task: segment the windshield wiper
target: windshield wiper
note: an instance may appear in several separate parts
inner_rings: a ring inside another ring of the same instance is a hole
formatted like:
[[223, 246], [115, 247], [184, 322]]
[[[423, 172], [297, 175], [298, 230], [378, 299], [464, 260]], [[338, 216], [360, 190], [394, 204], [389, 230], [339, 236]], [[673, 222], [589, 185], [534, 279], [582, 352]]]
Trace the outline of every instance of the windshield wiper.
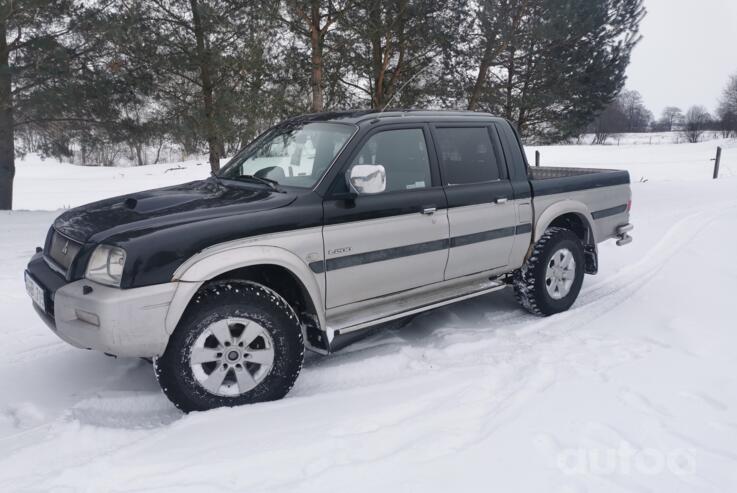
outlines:
[[279, 182], [268, 178], [260, 177], [253, 175], [239, 175], [232, 177], [218, 177], [220, 178], [229, 179], [239, 181], [247, 181], [256, 182], [267, 186], [276, 191], [280, 191], [278, 188]]

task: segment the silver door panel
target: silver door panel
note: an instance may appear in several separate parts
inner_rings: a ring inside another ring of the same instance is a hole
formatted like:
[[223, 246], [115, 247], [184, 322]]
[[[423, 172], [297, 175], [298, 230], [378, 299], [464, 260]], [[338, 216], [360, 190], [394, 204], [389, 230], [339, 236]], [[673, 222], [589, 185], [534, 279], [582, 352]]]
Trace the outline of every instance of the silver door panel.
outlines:
[[[514, 234], [503, 235], [503, 230], [515, 227], [517, 215], [514, 200], [501, 204], [487, 203], [461, 207], [456, 207], [449, 210], [449, 220], [451, 244], [445, 278], [450, 279], [483, 271], [500, 268], [508, 265], [510, 254], [514, 241]], [[489, 233], [490, 239], [483, 241], [484, 233]], [[493, 232], [499, 232], [499, 236]], [[478, 235], [475, 239], [472, 235]], [[468, 241], [463, 240], [468, 237]]]
[[448, 218], [443, 209], [431, 215], [417, 213], [329, 226], [323, 229], [327, 273], [326, 300], [327, 309], [414, 288], [443, 280], [443, 269], [447, 262]]

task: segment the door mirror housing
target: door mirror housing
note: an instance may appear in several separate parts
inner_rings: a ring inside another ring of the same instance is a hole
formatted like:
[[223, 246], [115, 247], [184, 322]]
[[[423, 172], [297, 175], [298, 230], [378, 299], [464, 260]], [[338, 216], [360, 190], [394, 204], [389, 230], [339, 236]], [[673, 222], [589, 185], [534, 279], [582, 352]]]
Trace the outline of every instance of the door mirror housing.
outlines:
[[384, 166], [379, 164], [356, 164], [348, 172], [347, 180], [351, 190], [358, 194], [376, 194], [386, 191], [386, 172]]

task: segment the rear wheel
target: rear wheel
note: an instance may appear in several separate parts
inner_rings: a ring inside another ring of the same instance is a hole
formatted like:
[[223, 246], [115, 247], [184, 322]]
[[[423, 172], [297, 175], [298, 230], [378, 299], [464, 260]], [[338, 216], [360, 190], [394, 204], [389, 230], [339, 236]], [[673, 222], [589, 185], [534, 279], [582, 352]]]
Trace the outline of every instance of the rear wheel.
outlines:
[[521, 305], [532, 313], [547, 316], [568, 310], [575, 301], [580, 291], [583, 282], [585, 263], [583, 246], [577, 236], [568, 229], [554, 227], [547, 230], [535, 245], [532, 254], [524, 266], [515, 273], [514, 284], [516, 298]]
[[302, 365], [304, 349], [299, 321], [291, 307], [278, 294], [260, 284], [238, 281], [223, 281], [207, 285], [195, 298], [172, 335], [164, 355], [154, 361], [157, 378], [165, 394], [179, 408], [186, 412], [280, 399], [287, 394], [295, 382]]

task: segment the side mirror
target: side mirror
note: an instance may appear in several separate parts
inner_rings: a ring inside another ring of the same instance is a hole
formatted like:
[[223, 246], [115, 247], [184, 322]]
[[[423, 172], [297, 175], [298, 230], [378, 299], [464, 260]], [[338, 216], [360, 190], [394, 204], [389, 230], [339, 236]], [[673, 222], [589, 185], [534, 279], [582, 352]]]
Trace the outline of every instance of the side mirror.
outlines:
[[379, 164], [363, 164], [361, 165], [355, 165], [348, 171], [348, 182], [351, 189], [358, 194], [376, 194], [386, 191], [386, 174], [384, 166]]

